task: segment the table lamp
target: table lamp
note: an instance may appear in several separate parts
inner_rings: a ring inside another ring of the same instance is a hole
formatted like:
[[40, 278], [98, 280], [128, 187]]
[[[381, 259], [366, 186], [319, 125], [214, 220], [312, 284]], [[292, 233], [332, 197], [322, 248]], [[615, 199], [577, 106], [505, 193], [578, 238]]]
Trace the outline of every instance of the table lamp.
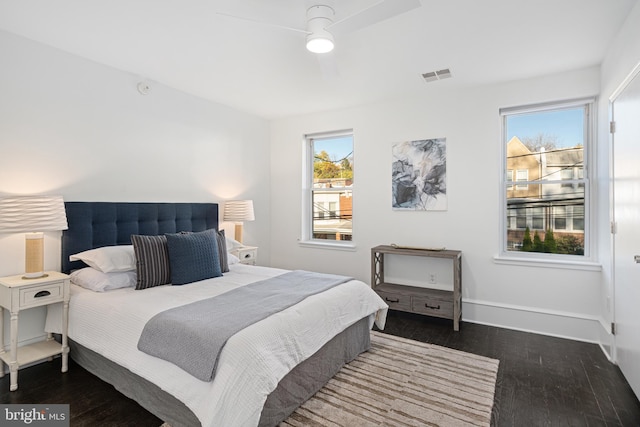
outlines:
[[231, 200], [225, 202], [223, 218], [223, 221], [235, 222], [235, 239], [242, 244], [243, 221], [252, 221], [256, 218], [254, 217], [253, 200]]
[[25, 233], [25, 273], [22, 279], [31, 279], [45, 277], [44, 268], [44, 231], [55, 231], [64, 230], [68, 228], [64, 202], [61, 196], [32, 195], [34, 196], [13, 196], [0, 199], [0, 233]]

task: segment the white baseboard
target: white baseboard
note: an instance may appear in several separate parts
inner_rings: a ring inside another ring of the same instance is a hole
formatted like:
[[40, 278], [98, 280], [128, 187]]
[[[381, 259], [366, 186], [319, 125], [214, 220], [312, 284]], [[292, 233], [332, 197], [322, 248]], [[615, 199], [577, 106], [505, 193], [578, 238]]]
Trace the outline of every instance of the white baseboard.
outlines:
[[611, 360], [612, 339], [608, 324], [600, 317], [561, 311], [476, 300], [463, 299], [462, 316], [463, 321], [556, 337], [598, 344], [602, 349], [606, 356]]

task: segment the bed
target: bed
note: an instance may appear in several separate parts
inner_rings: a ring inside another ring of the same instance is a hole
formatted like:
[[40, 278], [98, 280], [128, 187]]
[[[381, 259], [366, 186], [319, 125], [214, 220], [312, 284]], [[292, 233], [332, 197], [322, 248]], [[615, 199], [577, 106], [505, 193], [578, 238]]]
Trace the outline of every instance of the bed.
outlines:
[[[370, 347], [369, 332], [374, 323], [383, 329], [387, 306], [365, 283], [353, 280], [311, 296], [242, 330], [231, 337], [221, 351], [213, 381], [204, 381], [196, 378], [174, 364], [138, 350], [136, 343], [148, 320], [165, 310], [218, 295], [287, 273], [283, 270], [230, 262], [229, 271], [218, 277], [179, 286], [168, 285], [139, 290], [129, 287], [97, 292], [72, 284], [69, 320], [70, 355], [80, 365], [105, 381], [172, 426], [273, 426], [285, 419], [303, 402], [315, 393], [345, 364]], [[62, 234], [62, 271], [67, 273], [88, 267], [82, 261], [70, 261], [69, 256], [95, 248], [131, 245], [131, 236], [157, 236], [181, 232], [197, 233], [218, 229], [218, 205], [210, 203], [143, 203], [65, 202], [69, 228]], [[59, 332], [58, 314], [54, 308], [49, 311], [46, 328], [47, 332]]]

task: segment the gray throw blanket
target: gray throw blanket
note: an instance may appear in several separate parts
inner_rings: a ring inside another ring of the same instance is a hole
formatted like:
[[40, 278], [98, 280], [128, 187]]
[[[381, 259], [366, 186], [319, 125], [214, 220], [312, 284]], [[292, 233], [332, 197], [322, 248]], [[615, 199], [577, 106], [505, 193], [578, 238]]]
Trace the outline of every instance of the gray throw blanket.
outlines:
[[220, 353], [229, 338], [244, 328], [269, 316], [296, 304], [309, 296], [320, 293], [352, 279], [348, 277], [297, 270], [244, 286], [214, 297], [170, 309], [157, 314], [146, 323], [138, 343], [138, 350], [173, 363], [200, 380], [211, 381], [214, 376]]

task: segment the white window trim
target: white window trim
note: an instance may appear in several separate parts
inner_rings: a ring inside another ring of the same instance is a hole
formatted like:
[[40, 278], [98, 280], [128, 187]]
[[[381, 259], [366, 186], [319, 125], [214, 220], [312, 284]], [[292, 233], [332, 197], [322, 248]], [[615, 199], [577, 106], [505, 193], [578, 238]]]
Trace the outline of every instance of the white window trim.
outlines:
[[[534, 267], [553, 268], [572, 269], [590, 271], [602, 271], [602, 265], [598, 262], [590, 260], [579, 261], [575, 260], [577, 256], [573, 255], [560, 255], [556, 254], [555, 257], [573, 257], [570, 259], [553, 259], [546, 254], [534, 253], [527, 253], [527, 257], [508, 255], [497, 255], [493, 257], [496, 264]], [[516, 254], [522, 254], [522, 252], [516, 252]]]
[[[302, 174], [302, 207], [301, 211], [302, 217], [302, 225], [301, 236], [299, 240], [299, 246], [323, 249], [332, 249], [352, 251], [356, 251], [356, 245], [355, 240], [348, 241], [326, 240], [313, 238], [313, 205], [312, 201], [313, 163], [313, 159], [310, 140], [315, 139], [336, 137], [350, 135], [354, 141], [354, 154], [355, 152], [355, 142], [353, 129], [346, 129], [337, 131], [307, 134], [303, 138], [302, 163], [303, 167]], [[355, 208], [352, 207], [352, 214], [353, 216]], [[354, 164], [354, 177], [356, 167]], [[356, 236], [354, 232], [352, 239]]]
[[[563, 101], [543, 103], [525, 106], [501, 108], [499, 112], [501, 135], [500, 151], [501, 159], [501, 167], [499, 171], [499, 195], [500, 203], [499, 230], [499, 252], [494, 258], [495, 264], [500, 264], [552, 268], [561, 268], [594, 271], [602, 271], [602, 266], [596, 258], [595, 203], [596, 198], [595, 189], [591, 182], [595, 182], [596, 161], [595, 150], [597, 101], [597, 97], [590, 97]], [[574, 107], [581, 107], [586, 104], [589, 117], [585, 122], [585, 127], [584, 131], [587, 139], [587, 146], [584, 153], [585, 187], [585, 234], [584, 255], [570, 255], [537, 253], [529, 252], [507, 251], [507, 210], [506, 190], [508, 182], [506, 178], [507, 169], [505, 136], [506, 132], [505, 116], [510, 114], [549, 111]]]

